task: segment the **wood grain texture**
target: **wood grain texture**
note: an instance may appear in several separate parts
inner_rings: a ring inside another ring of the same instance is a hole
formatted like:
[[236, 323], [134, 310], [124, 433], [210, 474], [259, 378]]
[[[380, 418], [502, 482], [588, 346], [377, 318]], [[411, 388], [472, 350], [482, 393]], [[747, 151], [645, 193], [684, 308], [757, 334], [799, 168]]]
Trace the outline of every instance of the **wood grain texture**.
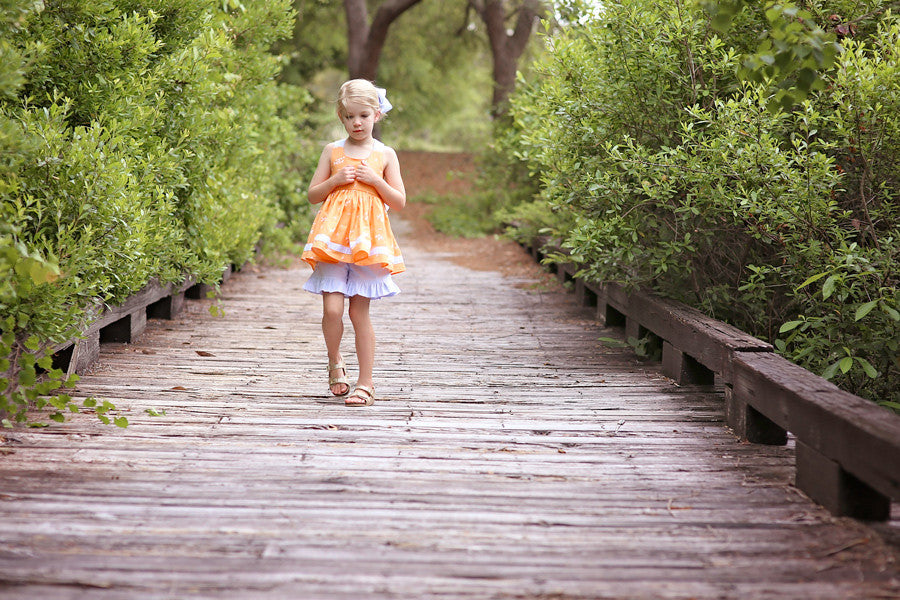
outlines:
[[[244, 269], [221, 288], [224, 317], [209, 316], [210, 300], [189, 301], [173, 321], [153, 321], [133, 344], [103, 344], [99, 363], [79, 384], [74, 396], [111, 400], [132, 422], [126, 430], [99, 425], [91, 414], [74, 415], [66, 424], [4, 433], [0, 453], [0, 599], [154, 599], [158, 598], [431, 599], [896, 598], [900, 592], [897, 565], [898, 521], [871, 526], [831, 516], [792, 487], [794, 448], [743, 444], [724, 427], [721, 389], [677, 385], [626, 349], [609, 348], [597, 340], [617, 333], [600, 327], [570, 294], [462, 266], [404, 245], [409, 272], [396, 278], [404, 293], [372, 304], [378, 347], [375, 406], [352, 410], [328, 394], [318, 298], [301, 291], [305, 269]], [[354, 372], [350, 322], [344, 353]]]
[[791, 431], [811, 449], [823, 455], [888, 497], [900, 498], [900, 460], [886, 460], [900, 455], [900, 419], [873, 403], [842, 390], [830, 382], [807, 371], [778, 355], [757, 353], [739, 353], [735, 361], [734, 397], [751, 405], [784, 430]]
[[[890, 518], [892, 500], [900, 500], [900, 461], [884, 459], [900, 455], [900, 418], [867, 400], [840, 390], [831, 383], [774, 353], [773, 346], [681, 303], [637, 290], [630, 291], [618, 284], [587, 284], [577, 278], [577, 268], [571, 263], [554, 264], [560, 282], [572, 282], [576, 299], [583, 305], [595, 307], [596, 318], [604, 324], [623, 326], [627, 339], [647, 338], [652, 344], [661, 346], [662, 373], [679, 385], [725, 383], [725, 422], [740, 438], [753, 443], [786, 445], [789, 431], [798, 441], [796, 486], [838, 516], [849, 516], [862, 520], [886, 521]], [[553, 253], [567, 255], [566, 251], [546, 240], [535, 240], [531, 248], [545, 247]]]

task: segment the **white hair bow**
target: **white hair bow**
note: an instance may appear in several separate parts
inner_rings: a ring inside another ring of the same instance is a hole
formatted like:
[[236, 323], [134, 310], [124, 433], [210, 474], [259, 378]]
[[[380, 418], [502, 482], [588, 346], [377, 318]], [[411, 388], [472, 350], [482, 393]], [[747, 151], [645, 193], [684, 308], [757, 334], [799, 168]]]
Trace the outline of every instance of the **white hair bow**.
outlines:
[[378, 94], [379, 102], [379, 109], [382, 114], [385, 114], [390, 111], [393, 107], [386, 97], [386, 88], [376, 88]]

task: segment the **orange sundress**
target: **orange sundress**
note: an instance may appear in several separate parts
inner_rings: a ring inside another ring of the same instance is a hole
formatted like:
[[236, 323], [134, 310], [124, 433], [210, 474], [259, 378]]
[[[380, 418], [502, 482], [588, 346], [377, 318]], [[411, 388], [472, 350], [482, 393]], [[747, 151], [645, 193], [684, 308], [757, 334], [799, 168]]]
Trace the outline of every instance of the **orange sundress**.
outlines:
[[[314, 268], [318, 262], [336, 263], [340, 262], [368, 266], [382, 266], [395, 275], [406, 270], [401, 253], [392, 231], [387, 213], [388, 209], [374, 187], [357, 181], [336, 188], [327, 196], [314, 221], [301, 258]], [[344, 154], [344, 139], [334, 144], [331, 155], [331, 175], [346, 166], [365, 164], [383, 176], [385, 161], [383, 144], [375, 139], [372, 151], [366, 159], [355, 159]]]

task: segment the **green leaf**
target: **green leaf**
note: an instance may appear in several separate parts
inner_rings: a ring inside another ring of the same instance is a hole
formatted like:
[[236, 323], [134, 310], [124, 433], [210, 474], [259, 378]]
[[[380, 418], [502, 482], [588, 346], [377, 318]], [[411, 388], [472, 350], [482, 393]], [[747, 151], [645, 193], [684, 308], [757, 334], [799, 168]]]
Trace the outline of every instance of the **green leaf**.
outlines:
[[796, 288], [797, 291], [820, 279], [828, 275], [828, 272], [824, 272], [812, 276], [806, 279], [801, 285]]
[[852, 368], [853, 362], [853, 357], [847, 356], [839, 361], [839, 367], [842, 373], [846, 373]]
[[60, 272], [56, 265], [48, 264], [42, 261], [35, 259], [29, 259], [27, 267], [28, 274], [34, 283], [38, 284], [43, 283], [48, 283], [56, 280], [59, 276]]
[[96, 407], [96, 411], [98, 415], [103, 415], [111, 410], [115, 410], [116, 406], [107, 400], [103, 400], [102, 404]]
[[823, 289], [822, 291], [823, 295], [823, 299], [828, 299], [833, 293], [835, 289], [836, 283], [836, 278], [833, 274], [832, 276], [828, 277], [823, 285]]
[[861, 365], [867, 376], [873, 379], [877, 378], [879, 374], [878, 372], [870, 362], [865, 359], [860, 357], [856, 357], [856, 361]]
[[805, 322], [801, 320], [793, 320], [795, 321], [790, 321], [783, 324], [779, 329], [779, 333], [782, 333], [793, 330]]
[[114, 421], [115, 425], [121, 428], [125, 428], [129, 425], [127, 418], [123, 416], [121, 417], [117, 417]]
[[899, 312], [886, 304], [882, 302], [880, 305], [881, 310], [890, 316], [889, 317], [895, 321], [900, 321], [900, 312]]
[[879, 300], [873, 300], [862, 305], [856, 310], [855, 315], [855, 321], [859, 321], [863, 318], [877, 306]]
[[36, 379], [36, 374], [32, 366], [31, 368], [24, 368], [20, 371], [19, 376], [19, 383], [24, 387], [31, 387], [35, 385]]
[[61, 423], [65, 421], [65, 419], [64, 415], [60, 412], [56, 412], [48, 417], [52, 420]]
[[821, 376], [827, 380], [831, 380], [835, 375], [839, 366], [840, 362], [841, 361], [837, 361], [826, 368], [823, 372]]
[[13, 428], [13, 423], [7, 418], [3, 418], [0, 422], [4, 428]]

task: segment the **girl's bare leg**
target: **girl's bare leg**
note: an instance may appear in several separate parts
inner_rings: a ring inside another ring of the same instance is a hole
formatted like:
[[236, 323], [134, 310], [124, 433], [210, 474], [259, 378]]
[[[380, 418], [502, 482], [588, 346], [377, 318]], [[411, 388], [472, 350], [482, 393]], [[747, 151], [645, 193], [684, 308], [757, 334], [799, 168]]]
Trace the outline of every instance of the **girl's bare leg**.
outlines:
[[356, 349], [359, 366], [358, 384], [373, 387], [373, 370], [376, 341], [374, 332], [369, 313], [370, 299], [362, 296], [352, 296], [349, 302], [349, 315], [354, 328]]
[[[343, 320], [344, 296], [340, 293], [323, 293], [323, 308], [322, 329], [328, 354], [329, 364], [339, 363], [342, 359], [340, 351], [340, 346], [344, 330]], [[338, 383], [331, 386], [332, 393], [336, 395], [347, 394], [348, 390], [348, 384]]]

